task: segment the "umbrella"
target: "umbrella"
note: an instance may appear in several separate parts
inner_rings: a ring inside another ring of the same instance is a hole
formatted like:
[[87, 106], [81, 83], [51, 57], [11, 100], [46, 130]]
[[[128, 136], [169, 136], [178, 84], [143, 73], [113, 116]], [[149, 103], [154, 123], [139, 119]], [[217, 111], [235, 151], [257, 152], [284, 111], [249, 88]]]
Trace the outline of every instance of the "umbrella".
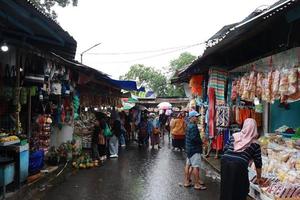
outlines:
[[135, 106], [135, 104], [127, 103], [123, 103], [122, 111], [123, 110], [129, 110]]
[[167, 110], [172, 108], [172, 105], [168, 102], [163, 102], [159, 103], [157, 107], [162, 110]]

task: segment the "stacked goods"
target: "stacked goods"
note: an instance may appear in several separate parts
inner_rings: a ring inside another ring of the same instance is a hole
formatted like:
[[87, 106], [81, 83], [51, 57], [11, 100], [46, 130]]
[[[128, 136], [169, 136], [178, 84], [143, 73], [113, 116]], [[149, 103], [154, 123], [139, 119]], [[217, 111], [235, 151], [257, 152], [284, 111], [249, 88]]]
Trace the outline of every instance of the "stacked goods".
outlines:
[[[284, 139], [278, 135], [273, 135], [264, 137], [259, 140], [262, 148], [263, 160], [263, 165], [262, 172], [263, 180], [260, 186], [261, 190], [264, 194], [272, 199], [300, 199], [300, 152], [291, 145], [289, 143], [293, 141], [290, 139]], [[256, 183], [255, 176], [251, 181], [252, 183]], [[282, 128], [286, 130], [286, 127]]]
[[92, 133], [93, 131], [96, 118], [94, 114], [89, 112], [81, 112], [80, 118], [79, 119], [75, 121], [75, 134], [81, 137], [82, 139], [82, 147], [85, 148], [90, 148], [91, 146]]
[[51, 115], [44, 114], [42, 115], [38, 115], [33, 126], [33, 134], [31, 138], [30, 145], [31, 150], [34, 151], [39, 150], [43, 150], [46, 155], [49, 151], [50, 145], [51, 127], [52, 121]]

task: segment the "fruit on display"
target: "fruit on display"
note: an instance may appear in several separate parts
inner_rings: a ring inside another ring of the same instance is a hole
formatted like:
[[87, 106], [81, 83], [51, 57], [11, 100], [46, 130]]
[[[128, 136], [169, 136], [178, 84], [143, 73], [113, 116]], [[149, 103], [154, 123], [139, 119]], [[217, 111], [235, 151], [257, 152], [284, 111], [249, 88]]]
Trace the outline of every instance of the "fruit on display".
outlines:
[[9, 136], [7, 137], [0, 138], [0, 143], [8, 142], [17, 141], [20, 139], [16, 136]]
[[97, 167], [99, 166], [99, 162], [100, 161], [96, 160], [94, 162], [88, 154], [83, 154], [83, 155], [79, 157], [75, 160], [72, 162], [72, 166], [77, 169], [86, 169], [90, 168]]

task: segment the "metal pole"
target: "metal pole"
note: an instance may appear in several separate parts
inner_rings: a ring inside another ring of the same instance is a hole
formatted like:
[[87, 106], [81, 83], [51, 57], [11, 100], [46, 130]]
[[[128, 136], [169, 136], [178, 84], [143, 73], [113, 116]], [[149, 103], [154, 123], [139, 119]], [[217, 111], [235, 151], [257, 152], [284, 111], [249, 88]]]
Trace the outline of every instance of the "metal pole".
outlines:
[[96, 44], [84, 51], [80, 54], [81, 58], [81, 63], [83, 63], [83, 54], [92, 49], [101, 44], [102, 43], [98, 43]]

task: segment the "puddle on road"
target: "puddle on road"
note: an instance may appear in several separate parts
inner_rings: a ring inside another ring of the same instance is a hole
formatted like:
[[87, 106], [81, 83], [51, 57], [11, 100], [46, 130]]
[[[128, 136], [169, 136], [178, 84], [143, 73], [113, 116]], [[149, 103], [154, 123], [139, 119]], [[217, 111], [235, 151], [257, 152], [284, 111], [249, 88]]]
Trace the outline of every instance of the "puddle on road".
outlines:
[[220, 182], [221, 178], [219, 173], [217, 172], [210, 166], [205, 162], [203, 162], [201, 168], [205, 173], [205, 175], [207, 178], [211, 178], [214, 181]]

